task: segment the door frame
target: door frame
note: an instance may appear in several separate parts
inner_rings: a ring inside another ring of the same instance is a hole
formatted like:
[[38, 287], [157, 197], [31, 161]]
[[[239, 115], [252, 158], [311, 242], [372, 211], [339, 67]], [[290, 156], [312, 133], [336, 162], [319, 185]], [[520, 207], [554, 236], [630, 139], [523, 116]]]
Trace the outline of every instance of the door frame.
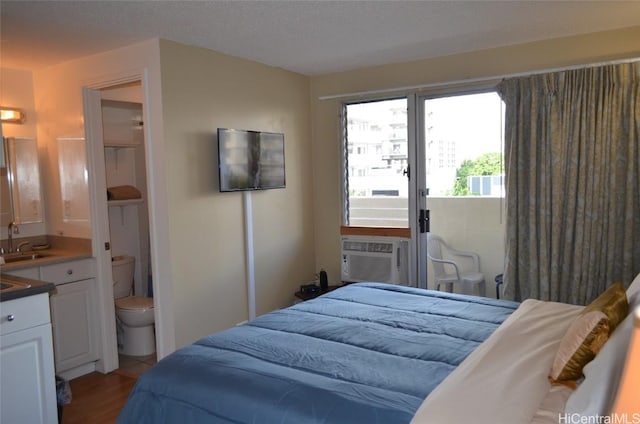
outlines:
[[425, 159], [426, 155], [425, 136], [424, 104], [423, 97], [412, 93], [408, 96], [409, 118], [409, 145], [413, 152], [409, 159], [413, 170], [410, 182], [409, 198], [412, 241], [411, 245], [412, 249], [411, 259], [417, 280], [417, 287], [428, 289], [427, 272], [427, 232], [421, 234], [419, 219], [421, 210], [426, 211], [426, 228], [429, 229], [428, 206], [426, 200], [428, 193], [426, 186], [426, 178]]
[[96, 277], [98, 282], [100, 334], [100, 360], [95, 367], [98, 371], [106, 373], [118, 368], [118, 359], [113, 290], [112, 284], [105, 284], [105, 281], [112, 281], [111, 252], [105, 249], [105, 243], [110, 242], [108, 211], [106, 200], [106, 181], [101, 110], [101, 89], [133, 82], [141, 82], [143, 92], [143, 115], [148, 208], [151, 264], [153, 277], [154, 309], [156, 336], [156, 351], [158, 361], [175, 350], [175, 326], [173, 311], [173, 293], [171, 283], [171, 270], [166, 179], [165, 152], [162, 142], [162, 116], [161, 101], [152, 102], [150, 98], [159, 96], [151, 93], [151, 83], [155, 89], [160, 90], [160, 82], [150, 76], [147, 68], [102, 77], [99, 81], [83, 86], [83, 108], [89, 172], [92, 231], [92, 245], [93, 255], [96, 260]]
[[83, 102], [85, 121], [85, 140], [88, 160], [87, 167], [89, 178], [89, 195], [91, 207], [92, 250], [96, 263], [96, 279], [98, 291], [98, 307], [100, 334], [100, 359], [96, 365], [97, 370], [104, 373], [110, 372], [118, 368], [118, 354], [116, 333], [114, 296], [112, 284], [104, 284], [113, 280], [111, 266], [111, 252], [105, 248], [105, 243], [109, 243], [109, 223], [107, 209], [106, 197], [103, 193], [103, 189], [106, 185], [106, 180], [104, 158], [104, 149], [101, 149], [102, 139], [101, 95], [99, 90], [85, 88], [83, 90]]
[[[381, 101], [396, 98], [407, 98], [407, 127], [408, 161], [410, 173], [408, 181], [408, 196], [410, 244], [409, 271], [410, 281], [415, 281], [417, 287], [428, 288], [427, 232], [420, 233], [419, 223], [420, 211], [424, 210], [428, 212], [428, 191], [426, 177], [426, 157], [427, 149], [425, 141], [425, 101], [431, 99], [469, 95], [496, 91], [496, 85], [499, 81], [495, 79], [489, 79], [476, 82], [443, 86], [432, 86], [425, 90], [397, 94], [381, 93], [379, 97], [373, 93], [365, 98], [351, 99], [347, 98], [342, 101], [340, 114], [342, 126], [346, 126], [345, 115], [345, 106], [349, 104]], [[344, 131], [343, 127], [342, 132], [342, 153], [341, 180], [344, 181], [345, 160]], [[344, 209], [346, 193], [341, 185], [343, 199], [341, 203], [341, 220], [344, 225], [346, 213]], [[352, 232], [343, 226], [341, 230], [341, 234]], [[427, 231], [430, 224], [427, 219]]]
[[[373, 235], [394, 237], [409, 238], [409, 253], [408, 276], [410, 284], [419, 287], [426, 288], [426, 233], [420, 234], [418, 220], [420, 209], [425, 207], [425, 199], [417, 197], [415, 193], [423, 193], [422, 187], [418, 187], [419, 181], [424, 181], [424, 168], [417, 165], [424, 162], [424, 149], [417, 142], [420, 130], [418, 126], [419, 112], [417, 105], [417, 96], [413, 92], [395, 95], [362, 99], [349, 99], [340, 103], [340, 112], [342, 131], [341, 179], [342, 183], [341, 188], [342, 199], [341, 204], [341, 224], [340, 235]], [[345, 226], [348, 212], [345, 208], [347, 194], [344, 186], [346, 163], [345, 137], [346, 131], [346, 109], [348, 105], [386, 101], [386, 100], [401, 99], [406, 99], [407, 109], [407, 164], [408, 168], [407, 189], [408, 227], [375, 227]]]

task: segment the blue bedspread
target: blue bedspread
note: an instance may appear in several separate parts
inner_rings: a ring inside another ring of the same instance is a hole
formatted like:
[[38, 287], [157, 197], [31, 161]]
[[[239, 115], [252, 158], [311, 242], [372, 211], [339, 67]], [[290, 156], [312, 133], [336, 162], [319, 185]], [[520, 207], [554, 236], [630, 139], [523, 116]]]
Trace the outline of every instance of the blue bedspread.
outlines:
[[118, 423], [318, 423], [381, 424], [408, 423], [428, 393], [434, 388], [514, 311], [518, 303], [376, 283], [361, 283], [346, 286], [313, 300], [267, 314], [248, 323], [204, 338], [169, 355], [139, 379], [118, 419]]

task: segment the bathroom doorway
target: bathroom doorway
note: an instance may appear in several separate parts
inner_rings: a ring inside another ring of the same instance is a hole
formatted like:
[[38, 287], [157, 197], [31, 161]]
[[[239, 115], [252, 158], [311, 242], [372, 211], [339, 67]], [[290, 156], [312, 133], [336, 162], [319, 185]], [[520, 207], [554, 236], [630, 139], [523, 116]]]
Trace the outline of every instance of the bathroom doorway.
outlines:
[[112, 262], [113, 287], [114, 291], [117, 341], [120, 367], [125, 360], [139, 358], [154, 359], [156, 350], [150, 262], [149, 225], [145, 145], [141, 83], [134, 82], [101, 90], [102, 97], [101, 106], [103, 134], [104, 162]]
[[[144, 92], [142, 82], [138, 79], [132, 80], [85, 91], [85, 114], [91, 188], [93, 240], [93, 248], [100, 284], [102, 359], [96, 368], [102, 372], [111, 372], [119, 367], [118, 351], [122, 349], [123, 341], [121, 320], [116, 318], [114, 275], [112, 268], [113, 259], [131, 258], [134, 264], [133, 275], [125, 284], [129, 285], [128, 295], [147, 297], [152, 296], [151, 271], [150, 232], [147, 181], [147, 142], [144, 127]], [[148, 299], [153, 323], [155, 311], [153, 299]]]
[[111, 250], [112, 259], [122, 256], [134, 257], [134, 283], [131, 294], [146, 297], [152, 295], [149, 285], [150, 280], [149, 263], [149, 228], [146, 175], [146, 161], [142, 113], [142, 103], [137, 101], [112, 100], [113, 97], [136, 100], [141, 97], [141, 84], [137, 82], [122, 87], [118, 86], [101, 90], [103, 99], [101, 103], [102, 111], [104, 157]]

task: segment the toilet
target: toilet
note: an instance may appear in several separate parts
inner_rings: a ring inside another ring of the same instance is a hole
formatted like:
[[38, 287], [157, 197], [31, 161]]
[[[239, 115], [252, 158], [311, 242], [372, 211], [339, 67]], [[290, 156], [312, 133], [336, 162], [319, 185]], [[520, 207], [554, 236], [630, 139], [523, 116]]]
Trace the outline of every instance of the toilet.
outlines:
[[135, 264], [135, 258], [130, 256], [115, 256], [112, 260], [113, 283], [117, 324], [118, 351], [122, 354], [132, 356], [146, 356], [155, 352], [154, 306], [152, 298], [136, 296], [132, 296]]

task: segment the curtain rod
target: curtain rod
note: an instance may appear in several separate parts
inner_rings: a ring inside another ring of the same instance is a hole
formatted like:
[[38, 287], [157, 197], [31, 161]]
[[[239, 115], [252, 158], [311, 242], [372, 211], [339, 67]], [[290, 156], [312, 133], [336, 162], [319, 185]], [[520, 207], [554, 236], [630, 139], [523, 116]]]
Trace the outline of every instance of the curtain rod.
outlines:
[[473, 78], [442, 82], [415, 85], [384, 89], [372, 90], [357, 92], [319, 96], [317, 100], [333, 100], [337, 99], [368, 96], [378, 94], [385, 94], [403, 92], [408, 92], [433, 88], [443, 88], [474, 84], [479, 84], [483, 83], [487, 85], [494, 84], [505, 78], [512, 78], [537, 75], [554, 72], [559, 72], [594, 67], [610, 65], [615, 65], [640, 61], [640, 58], [625, 59], [601, 62], [556, 68], [545, 69], [534, 71], [516, 73], [499, 76]]

